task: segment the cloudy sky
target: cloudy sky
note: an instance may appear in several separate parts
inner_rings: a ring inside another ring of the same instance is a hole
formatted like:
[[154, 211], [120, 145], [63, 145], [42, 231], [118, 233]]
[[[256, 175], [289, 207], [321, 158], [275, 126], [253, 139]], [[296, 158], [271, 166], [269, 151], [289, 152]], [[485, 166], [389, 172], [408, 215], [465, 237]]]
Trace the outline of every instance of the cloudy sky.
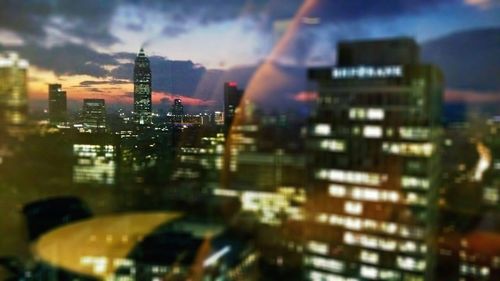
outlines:
[[260, 71], [277, 84], [264, 90], [291, 101], [304, 94], [303, 69], [308, 66], [335, 64], [335, 46], [339, 40], [401, 36], [413, 36], [422, 46], [424, 59], [440, 64], [448, 78], [446, 98], [448, 102], [483, 103], [500, 103], [500, 89], [498, 79], [500, 67], [498, 46], [500, 42], [500, 0], [380, 0], [376, 1], [356, 0], [110, 0], [0, 0], [0, 51], [15, 50], [30, 61], [30, 98], [34, 106], [43, 107], [47, 98], [47, 83], [62, 83], [74, 105], [84, 97], [103, 97], [111, 104], [131, 104], [133, 87], [129, 81], [132, 75], [132, 60], [142, 46], [152, 60], [154, 100], [157, 108], [167, 106], [173, 97], [182, 97], [186, 104], [219, 106], [221, 99], [221, 82], [232, 79], [247, 87], [258, 68], [268, 68]]

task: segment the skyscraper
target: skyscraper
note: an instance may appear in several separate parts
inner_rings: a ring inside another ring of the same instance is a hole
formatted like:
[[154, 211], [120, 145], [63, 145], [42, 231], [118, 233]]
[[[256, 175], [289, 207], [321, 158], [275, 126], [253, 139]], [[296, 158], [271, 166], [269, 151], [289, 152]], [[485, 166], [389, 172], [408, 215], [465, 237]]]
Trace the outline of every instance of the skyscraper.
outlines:
[[345, 42], [338, 44], [338, 66], [331, 68], [316, 68], [309, 71], [309, 79], [317, 83], [319, 95], [317, 109], [310, 122], [308, 142], [311, 184], [309, 185], [307, 210], [311, 216], [310, 227], [306, 228], [306, 252], [304, 256], [305, 272], [307, 280], [433, 280], [433, 269], [435, 262], [435, 246], [429, 237], [435, 237], [439, 170], [440, 115], [443, 81], [441, 73], [435, 66], [419, 64], [418, 46], [412, 39], [399, 38], [388, 40]]
[[224, 123], [225, 131], [228, 132], [233, 122], [235, 115], [236, 110], [240, 103], [243, 96], [243, 90], [238, 89], [236, 82], [226, 82], [224, 85]]
[[174, 104], [173, 102], [171, 113], [172, 113], [174, 122], [180, 123], [181, 122], [184, 115], [184, 107], [182, 104], [182, 103], [181, 99], [174, 99]]
[[27, 83], [27, 74], [28, 62], [14, 53], [8, 53], [10, 54], [0, 55], [0, 130], [5, 130], [10, 133], [14, 133], [18, 127], [26, 123], [28, 110]]
[[82, 117], [83, 129], [88, 132], [104, 132], [106, 129], [106, 118], [105, 99], [84, 99], [83, 107], [82, 112]]
[[150, 60], [147, 58], [142, 47], [139, 53], [135, 60], [134, 75], [134, 109], [135, 119], [136, 123], [141, 124], [150, 124], [152, 121], [152, 76], [150, 66]]
[[66, 91], [61, 90], [61, 84], [49, 84], [49, 120], [52, 125], [56, 125], [66, 121], [67, 107], [67, 100]]

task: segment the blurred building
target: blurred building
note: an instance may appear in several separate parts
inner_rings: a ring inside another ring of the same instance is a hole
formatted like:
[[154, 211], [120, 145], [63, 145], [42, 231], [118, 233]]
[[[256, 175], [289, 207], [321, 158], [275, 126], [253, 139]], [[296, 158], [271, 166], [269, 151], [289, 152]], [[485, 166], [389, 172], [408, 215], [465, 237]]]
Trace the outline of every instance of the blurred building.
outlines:
[[15, 135], [19, 133], [22, 126], [26, 124], [28, 117], [27, 72], [29, 62], [19, 57], [16, 53], [0, 54], [0, 130]]
[[67, 121], [67, 98], [66, 91], [62, 91], [61, 84], [49, 84], [49, 95], [48, 99], [49, 113], [49, 121], [51, 125], [57, 125], [63, 123]]
[[224, 123], [224, 117], [223, 112], [217, 111], [215, 111], [214, 114], [214, 120], [216, 125], [223, 125]]
[[98, 132], [102, 132], [106, 131], [106, 114], [105, 99], [83, 99], [83, 106], [81, 115], [82, 127], [83, 132], [91, 132], [93, 133]]
[[150, 66], [150, 62], [148, 58], [145, 54], [142, 48], [141, 49], [135, 60], [134, 73], [134, 109], [135, 119], [136, 123], [143, 125], [146, 124], [150, 124], [152, 121], [152, 76]]
[[243, 97], [244, 91], [238, 88], [236, 82], [226, 82], [224, 85], [224, 119], [225, 131], [228, 132], [233, 123], [234, 118], [238, 107]]
[[116, 181], [117, 173], [117, 152], [116, 145], [112, 144], [80, 143], [78, 143], [73, 145], [73, 155], [75, 159], [75, 162], [73, 166], [73, 182], [78, 184], [114, 185]]
[[436, 248], [429, 237], [436, 236], [436, 218], [440, 171], [439, 158], [441, 105], [443, 82], [441, 72], [435, 66], [419, 64], [418, 45], [410, 38], [373, 41], [341, 42], [338, 46], [338, 66], [331, 68], [318, 68], [309, 70], [309, 79], [317, 84], [319, 96], [316, 110], [310, 121], [307, 146], [309, 153], [310, 184], [307, 196], [307, 210], [312, 219], [305, 231], [306, 240], [304, 258], [306, 280], [432, 280], [436, 254]]
[[184, 107], [182, 103], [181, 99], [174, 99], [174, 104], [173, 102], [171, 113], [175, 120], [181, 120], [184, 115]]

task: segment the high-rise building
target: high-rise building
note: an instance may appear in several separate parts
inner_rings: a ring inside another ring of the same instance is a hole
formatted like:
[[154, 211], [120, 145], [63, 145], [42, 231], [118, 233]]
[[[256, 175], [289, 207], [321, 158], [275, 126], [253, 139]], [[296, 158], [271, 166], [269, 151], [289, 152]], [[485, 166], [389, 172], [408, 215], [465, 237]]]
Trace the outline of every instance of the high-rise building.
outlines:
[[67, 100], [66, 91], [62, 91], [61, 84], [49, 84], [49, 113], [49, 120], [51, 124], [56, 125], [61, 123], [66, 122], [67, 106]]
[[174, 99], [174, 102], [172, 106], [171, 112], [172, 116], [172, 120], [176, 123], [181, 123], [184, 115], [184, 107], [182, 104], [182, 103], [181, 99]]
[[15, 133], [16, 129], [25, 124], [27, 120], [28, 107], [27, 86], [27, 74], [28, 62], [14, 53], [8, 53], [10, 54], [0, 55], [0, 124], [1, 130], [5, 130], [9, 133]]
[[135, 60], [134, 73], [134, 109], [135, 119], [136, 123], [141, 124], [150, 124], [152, 121], [152, 76], [150, 66], [150, 60], [147, 58], [142, 47], [139, 53]]
[[338, 45], [338, 66], [331, 68], [315, 68], [308, 71], [309, 79], [317, 84], [319, 94], [317, 108], [311, 119], [308, 137], [310, 179], [307, 209], [311, 219], [305, 229], [305, 251], [303, 260], [306, 280], [433, 280], [436, 247], [432, 243], [431, 237], [436, 237], [436, 215], [438, 202], [439, 154], [440, 126], [443, 80], [440, 70], [434, 66], [419, 63], [418, 47], [414, 40], [407, 38], [385, 40], [344, 42]]
[[180, 116], [184, 115], [184, 105], [183, 107], [181, 99], [174, 99], [174, 103], [172, 107], [172, 114], [178, 116]]
[[84, 131], [89, 132], [104, 132], [106, 129], [106, 116], [105, 99], [84, 99], [82, 113], [82, 119], [83, 127]]
[[239, 106], [243, 96], [244, 91], [240, 89], [239, 90], [236, 82], [226, 82], [224, 85], [224, 119], [225, 131], [228, 132], [233, 122], [235, 115], [237, 107]]

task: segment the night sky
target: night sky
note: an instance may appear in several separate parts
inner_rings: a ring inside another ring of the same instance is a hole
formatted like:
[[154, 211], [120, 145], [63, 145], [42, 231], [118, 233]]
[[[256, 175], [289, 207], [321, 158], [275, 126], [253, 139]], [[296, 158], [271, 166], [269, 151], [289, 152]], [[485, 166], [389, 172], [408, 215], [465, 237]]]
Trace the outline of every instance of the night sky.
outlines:
[[[300, 103], [306, 95], [304, 69], [309, 66], [330, 65], [335, 64], [335, 48], [339, 40], [401, 36], [413, 36], [422, 46], [423, 61], [438, 64], [444, 71], [447, 81], [445, 98], [446, 102], [478, 106], [500, 106], [500, 0], [380, 0], [376, 1], [356, 0], [177, 0], [109, 0], [105, 1], [95, 0], [0, 0], [0, 50], [15, 50], [30, 61], [30, 100], [34, 109], [46, 108], [47, 83], [61, 83], [67, 91], [71, 106], [76, 107], [84, 97], [104, 97], [108, 104], [127, 105], [131, 103], [133, 86], [130, 82], [134, 56], [142, 46], [152, 61], [154, 100], [156, 108], [167, 108], [174, 97], [181, 97], [186, 105], [221, 107], [222, 82], [233, 79], [245, 87], [250, 83], [264, 83], [251, 78], [256, 70], [263, 65], [269, 69], [263, 74], [274, 82], [264, 82], [266, 87], [251, 87], [264, 96], [274, 95], [270, 102]], [[269, 78], [274, 75], [284, 79], [277, 79]]]

